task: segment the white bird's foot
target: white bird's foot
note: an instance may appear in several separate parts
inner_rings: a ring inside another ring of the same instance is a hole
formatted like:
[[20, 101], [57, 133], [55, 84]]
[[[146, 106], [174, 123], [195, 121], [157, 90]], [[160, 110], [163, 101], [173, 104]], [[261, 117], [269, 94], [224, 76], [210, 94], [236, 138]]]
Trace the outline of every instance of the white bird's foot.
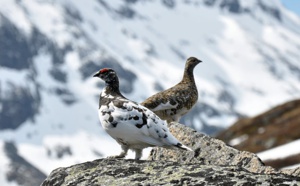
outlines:
[[142, 150], [144, 149], [137, 149], [133, 150], [135, 151], [135, 160], [140, 160], [140, 159], [142, 156]]
[[121, 154], [120, 155], [108, 156], [107, 159], [122, 159], [126, 156], [122, 154]]
[[128, 151], [128, 147], [126, 146], [121, 146], [122, 150], [122, 151], [119, 155], [109, 156], [106, 158], [111, 159], [122, 159], [126, 157], [124, 156], [126, 156]]

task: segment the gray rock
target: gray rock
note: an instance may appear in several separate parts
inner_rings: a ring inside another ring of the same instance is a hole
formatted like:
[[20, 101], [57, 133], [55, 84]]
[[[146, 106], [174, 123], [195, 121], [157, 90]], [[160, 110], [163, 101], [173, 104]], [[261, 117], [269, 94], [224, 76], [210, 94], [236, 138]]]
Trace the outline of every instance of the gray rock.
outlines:
[[278, 172], [274, 169], [263, 165], [262, 161], [254, 154], [243, 151], [239, 151], [231, 147], [227, 146], [221, 141], [199, 133], [192, 129], [178, 123], [171, 123], [170, 129], [173, 134], [185, 144], [193, 148], [195, 152], [189, 152], [177, 150], [168, 150], [161, 148], [154, 148], [149, 156], [149, 160], [143, 161], [115, 159], [101, 159], [54, 170], [42, 184], [42, 186], [69, 186], [73, 185], [82, 186], [91, 185], [95, 186], [100, 185], [300, 185], [299, 169], [282, 172]]
[[103, 185], [279, 185], [295, 185], [300, 184], [300, 178], [282, 174], [254, 174], [238, 166], [226, 166], [204, 165], [200, 163], [194, 163], [182, 164], [178, 162], [158, 161], [147, 161], [125, 160], [100, 159], [92, 162], [88, 162], [65, 168], [59, 168], [53, 171], [42, 184], [42, 186], [69, 186], [73, 185], [80, 186], [94, 185], [92, 186]]
[[[223, 141], [216, 139], [200, 133], [193, 129], [186, 127], [179, 123], [172, 122], [169, 127], [172, 134], [184, 144], [192, 148], [196, 152], [175, 151], [162, 148], [153, 148], [150, 155], [148, 159], [158, 161], [172, 161], [182, 163], [198, 163], [200, 162], [206, 165], [229, 166], [236, 166], [241, 167], [251, 172], [256, 173], [264, 173], [268, 174], [275, 173], [279, 172], [273, 168], [269, 166], [265, 166], [263, 162], [259, 158], [257, 155], [246, 151], [238, 151], [238, 150], [226, 145]], [[300, 170], [285, 170], [280, 173], [289, 173], [295, 176], [300, 176]]]
[[282, 173], [291, 175], [295, 176], [300, 177], [300, 167], [293, 169], [285, 169], [281, 170]]
[[192, 148], [196, 152], [187, 152], [170, 150], [162, 148], [154, 148], [151, 152], [151, 154], [148, 159], [150, 160], [154, 160], [173, 161], [183, 163], [187, 162], [194, 163], [200, 162], [207, 165], [237, 166], [242, 167], [249, 171], [256, 173], [272, 173], [276, 171], [270, 167], [265, 167], [260, 159], [254, 154], [244, 151], [238, 151], [238, 150], [228, 146], [222, 141], [208, 136], [200, 133], [195, 130], [178, 123], [172, 122], [169, 127], [172, 134], [184, 144]]

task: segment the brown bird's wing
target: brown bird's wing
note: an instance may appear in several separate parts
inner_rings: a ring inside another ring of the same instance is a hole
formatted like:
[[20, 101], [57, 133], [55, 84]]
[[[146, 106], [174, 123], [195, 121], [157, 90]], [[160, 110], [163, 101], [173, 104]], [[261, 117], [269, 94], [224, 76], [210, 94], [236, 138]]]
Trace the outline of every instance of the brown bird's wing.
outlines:
[[183, 100], [189, 92], [190, 91], [188, 87], [185, 87], [180, 84], [177, 85], [164, 91], [158, 93], [148, 98], [143, 102], [140, 104], [152, 110], [153, 111], [166, 110], [179, 108], [177, 107], [185, 100]]

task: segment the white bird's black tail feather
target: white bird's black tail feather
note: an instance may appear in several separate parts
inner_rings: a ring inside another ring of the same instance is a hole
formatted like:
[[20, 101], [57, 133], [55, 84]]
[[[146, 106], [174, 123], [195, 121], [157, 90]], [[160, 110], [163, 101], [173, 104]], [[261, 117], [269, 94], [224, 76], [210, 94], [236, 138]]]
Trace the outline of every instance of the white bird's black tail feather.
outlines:
[[178, 144], [174, 145], [175, 147], [185, 150], [194, 152], [192, 149], [180, 143], [176, 143]]

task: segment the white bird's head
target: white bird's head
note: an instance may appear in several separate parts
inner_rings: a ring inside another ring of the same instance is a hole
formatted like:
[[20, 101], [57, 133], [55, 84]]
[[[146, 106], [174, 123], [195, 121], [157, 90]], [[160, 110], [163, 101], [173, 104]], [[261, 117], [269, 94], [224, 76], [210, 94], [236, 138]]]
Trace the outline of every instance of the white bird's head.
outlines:
[[107, 83], [108, 84], [116, 83], [118, 82], [118, 78], [116, 73], [113, 69], [109, 68], [104, 68], [100, 70], [95, 74], [94, 73], [93, 77], [97, 77], [101, 79]]

